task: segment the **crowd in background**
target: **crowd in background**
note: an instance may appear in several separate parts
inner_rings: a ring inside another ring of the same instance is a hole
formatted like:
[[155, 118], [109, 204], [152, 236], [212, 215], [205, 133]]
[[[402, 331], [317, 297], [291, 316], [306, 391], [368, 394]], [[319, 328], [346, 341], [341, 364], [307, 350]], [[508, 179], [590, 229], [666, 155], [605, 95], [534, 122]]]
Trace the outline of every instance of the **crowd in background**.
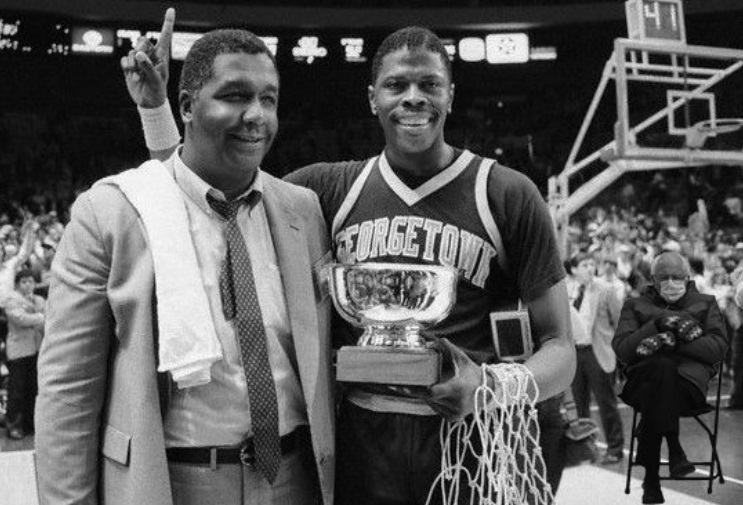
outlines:
[[[570, 224], [570, 256], [580, 251], [592, 254], [598, 262], [600, 273], [613, 282], [622, 285], [623, 296], [632, 296], [640, 292], [649, 278], [650, 263], [661, 251], [676, 251], [689, 259], [694, 274], [693, 279], [701, 293], [714, 294], [723, 312], [729, 312], [729, 317], [736, 330], [740, 325], [740, 317], [732, 300], [733, 273], [743, 260], [743, 227], [711, 228], [704, 200], [699, 200], [698, 210], [690, 215], [686, 223], [681, 223], [678, 215], [665, 213], [662, 208], [652, 212], [641, 212], [635, 207], [622, 209], [612, 206], [608, 210], [604, 207], [592, 206]], [[740, 213], [740, 197], [729, 197], [727, 203], [732, 209], [719, 220], [736, 220], [735, 212]]]
[[[613, 186], [572, 218], [569, 230], [569, 248], [566, 259], [585, 252], [595, 259], [599, 277], [614, 285], [620, 298], [639, 296], [650, 278], [650, 263], [660, 252], [670, 250], [679, 252], [689, 259], [693, 272], [693, 280], [700, 292], [714, 295], [724, 315], [733, 346], [723, 373], [731, 374], [734, 355], [743, 349], [743, 312], [733, 301], [733, 286], [743, 267], [743, 207], [737, 194], [743, 194], [743, 178], [738, 170], [717, 171], [713, 166], [705, 173], [700, 170], [657, 172]], [[6, 187], [0, 202], [0, 308], [4, 307], [16, 289], [15, 276], [20, 270], [29, 269], [35, 277], [34, 293], [46, 298], [50, 265], [68, 218], [69, 206], [77, 194], [93, 180], [105, 175], [105, 167], [111, 167], [111, 158], [104, 160], [92, 155], [81, 171], [71, 171], [74, 160], [63, 156], [49, 157], [49, 150], [61, 151], [59, 146], [46, 144], [42, 150], [24, 150], [25, 161], [19, 165], [25, 169], [14, 173], [17, 186]], [[322, 152], [329, 156], [344, 154], [319, 125], [306, 131], [296, 142], [304, 146], [292, 161], [296, 166]], [[373, 146], [373, 139], [349, 126], [345, 138], [356, 139], [358, 143], [345, 148], [364, 150]], [[0, 310], [0, 335], [7, 336], [9, 323], [6, 311]], [[8, 373], [4, 353], [0, 352], [0, 376], [6, 383]], [[125, 151], [120, 151], [117, 167], [126, 168]], [[37, 169], [50, 178], [31, 177]], [[37, 162], [42, 159], [48, 159], [46, 168]], [[290, 149], [283, 156], [295, 156]], [[51, 178], [51, 173], [58, 173], [60, 178]], [[528, 157], [520, 160], [516, 162], [528, 163]]]
[[[716, 218], [719, 225], [712, 227], [705, 200], [698, 199], [696, 211], [683, 223], [678, 215], [664, 212], [661, 207], [653, 212], [641, 212], [634, 208], [592, 206], [571, 222], [570, 256], [588, 255], [596, 261], [597, 276], [614, 287], [620, 300], [640, 296], [648, 285], [652, 284], [650, 269], [653, 259], [666, 250], [677, 252], [689, 260], [691, 279], [700, 293], [714, 296], [721, 310], [732, 349], [727, 353], [721, 372], [726, 376], [734, 378], [730, 401], [726, 407], [733, 409], [743, 409], [743, 393], [741, 380], [743, 373], [743, 310], [734, 300], [735, 288], [743, 279], [743, 229], [740, 225], [741, 201], [739, 197], [729, 197], [722, 203], [727, 212]], [[566, 269], [570, 270], [570, 261], [566, 260]]]
[[48, 293], [50, 269], [64, 226], [54, 211], [31, 214], [26, 208], [12, 207], [11, 211], [0, 211], [0, 420], [5, 426], [9, 438], [19, 440], [34, 432], [33, 412], [37, 387], [37, 376], [36, 362], [43, 335], [45, 316], [45, 301]]

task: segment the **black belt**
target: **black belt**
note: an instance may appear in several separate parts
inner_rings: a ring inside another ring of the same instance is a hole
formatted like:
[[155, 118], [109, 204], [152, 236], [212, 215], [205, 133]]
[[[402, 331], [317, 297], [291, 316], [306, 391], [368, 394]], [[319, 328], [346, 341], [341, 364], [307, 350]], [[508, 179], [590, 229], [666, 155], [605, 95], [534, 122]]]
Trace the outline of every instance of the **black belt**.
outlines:
[[[186, 463], [216, 466], [222, 464], [242, 464], [250, 467], [255, 461], [255, 455], [253, 437], [245, 439], [238, 447], [175, 447], [166, 449], [167, 461], [177, 463]], [[300, 435], [307, 431], [303, 429], [297, 429], [292, 432], [280, 438], [281, 454], [285, 455], [295, 451], [298, 445]]]

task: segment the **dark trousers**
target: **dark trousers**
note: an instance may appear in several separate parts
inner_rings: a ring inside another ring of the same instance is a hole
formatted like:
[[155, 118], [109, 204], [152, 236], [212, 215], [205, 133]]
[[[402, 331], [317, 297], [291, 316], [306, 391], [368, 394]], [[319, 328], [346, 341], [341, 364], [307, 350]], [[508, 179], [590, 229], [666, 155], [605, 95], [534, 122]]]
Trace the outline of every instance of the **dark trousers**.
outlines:
[[577, 367], [575, 377], [572, 384], [572, 389], [578, 415], [582, 418], [590, 418], [590, 396], [592, 392], [598, 406], [603, 430], [607, 445], [607, 454], [622, 455], [624, 442], [622, 421], [619, 413], [617, 396], [614, 390], [614, 379], [613, 374], [605, 372], [598, 363], [591, 346], [577, 347]]
[[706, 402], [704, 395], [695, 385], [678, 375], [676, 361], [670, 355], [656, 354], [626, 369], [627, 380], [620, 396], [625, 402], [641, 413], [641, 424], [638, 437], [638, 463], [646, 467], [656, 465], [660, 459], [660, 449], [663, 436], [676, 440], [679, 432], [679, 420], [680, 416], [703, 407]]
[[441, 451], [438, 437], [442, 419], [438, 416], [420, 416], [392, 413], [380, 413], [361, 408], [345, 400], [341, 406], [337, 427], [336, 503], [342, 505], [392, 505], [425, 504], [431, 485], [441, 469]]
[[[341, 406], [338, 424], [336, 482], [336, 503], [340, 505], [425, 505], [432, 484], [441, 471], [441, 443], [439, 437], [442, 419], [438, 416], [419, 416], [403, 414], [374, 412], [344, 401]], [[550, 483], [555, 491], [564, 467], [564, 423], [559, 411], [560, 399], [555, 398], [539, 404], [538, 417], [542, 434], [540, 441]], [[459, 503], [471, 503], [467, 485], [463, 480]], [[441, 503], [441, 496], [435, 493], [431, 503]], [[465, 466], [474, 467], [475, 461], [465, 461]]]
[[37, 391], [37, 355], [35, 355], [7, 361], [7, 365], [9, 372], [8, 395], [8, 405], [6, 419], [8, 429], [18, 428], [27, 433], [34, 432], [34, 410]]

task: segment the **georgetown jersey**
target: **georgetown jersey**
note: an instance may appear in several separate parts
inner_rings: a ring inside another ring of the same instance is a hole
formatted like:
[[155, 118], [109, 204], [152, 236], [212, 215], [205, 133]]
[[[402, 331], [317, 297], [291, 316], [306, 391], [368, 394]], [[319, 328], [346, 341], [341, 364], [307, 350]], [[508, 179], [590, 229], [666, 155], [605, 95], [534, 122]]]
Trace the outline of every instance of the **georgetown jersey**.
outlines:
[[487, 202], [486, 182], [492, 160], [486, 160], [464, 150], [451, 165], [415, 189], [409, 188], [392, 170], [384, 154], [369, 161], [353, 183], [333, 219], [332, 234], [337, 261], [344, 263], [375, 262], [445, 265], [460, 271], [456, 303], [449, 317], [427, 332], [439, 337], [446, 337], [463, 349], [477, 362], [489, 362], [495, 359], [489, 317], [498, 300], [516, 301], [517, 295], [512, 282], [508, 282], [500, 265], [504, 264], [503, 246]]

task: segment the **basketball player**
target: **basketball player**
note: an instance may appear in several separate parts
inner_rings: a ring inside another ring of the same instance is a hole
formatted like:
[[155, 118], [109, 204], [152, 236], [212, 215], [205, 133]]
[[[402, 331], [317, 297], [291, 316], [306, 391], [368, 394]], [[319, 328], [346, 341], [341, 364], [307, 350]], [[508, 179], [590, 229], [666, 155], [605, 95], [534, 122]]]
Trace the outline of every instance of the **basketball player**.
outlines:
[[[569, 333], [569, 315], [564, 275], [548, 211], [537, 189], [524, 175], [446, 143], [443, 126], [453, 104], [454, 88], [448, 54], [438, 37], [424, 28], [409, 27], [387, 36], [374, 58], [368, 95], [372, 113], [378, 116], [387, 143], [382, 154], [369, 160], [311, 165], [289, 175], [287, 180], [316, 190], [331, 230], [337, 261], [445, 264], [462, 270], [456, 304], [448, 318], [429, 332], [452, 358], [454, 372], [423, 397], [406, 396], [385, 388], [349, 387], [340, 407], [337, 473], [337, 499], [339, 503], [425, 503], [430, 487], [440, 469], [441, 453], [439, 438], [441, 419], [456, 420], [472, 414], [474, 392], [481, 382], [480, 364], [497, 363], [489, 314], [500, 307], [514, 306], [519, 298], [526, 303], [538, 349], [526, 362], [539, 387], [540, 415], [552, 417], [552, 422], [542, 422], [544, 447], [553, 487], [557, 485], [561, 468], [556, 448], [562, 433], [557, 396], [569, 386], [575, 369], [575, 356]], [[145, 123], [145, 132], [152, 155], [168, 154], [179, 140], [173, 136], [170, 151], [161, 138], [157, 145], [150, 140], [163, 132], [163, 127], [153, 133]], [[338, 344], [356, 343], [356, 330], [342, 324], [337, 331]], [[138, 60], [146, 61], [142, 52], [134, 52], [121, 65], [130, 77]], [[149, 62], [141, 70], [140, 80], [158, 79]], [[151, 107], [160, 107], [161, 115], [169, 110], [164, 95]], [[168, 121], [163, 116], [149, 126]], [[545, 434], [548, 425], [556, 431]]]

